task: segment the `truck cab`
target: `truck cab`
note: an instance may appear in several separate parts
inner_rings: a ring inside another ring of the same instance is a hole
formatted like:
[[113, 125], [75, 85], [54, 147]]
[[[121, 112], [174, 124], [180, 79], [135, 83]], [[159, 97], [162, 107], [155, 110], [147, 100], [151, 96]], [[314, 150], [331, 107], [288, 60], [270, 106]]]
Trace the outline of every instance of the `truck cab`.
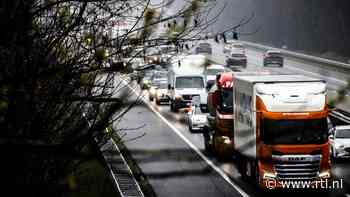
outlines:
[[326, 103], [326, 84], [324, 81], [300, 75], [267, 75], [265, 76], [238, 76], [235, 81], [234, 92], [234, 147], [237, 160], [238, 169], [243, 177], [249, 177], [253, 179], [264, 189], [268, 188], [271, 180], [275, 181], [273, 187], [281, 187], [281, 181], [307, 180], [315, 184], [322, 179], [330, 179], [330, 164], [327, 121], [328, 109]]
[[208, 94], [208, 112], [209, 110], [208, 120], [209, 126], [211, 130], [209, 134], [209, 138], [205, 138], [206, 147], [216, 154], [219, 158], [228, 158], [233, 156], [233, 143], [232, 139], [233, 135], [232, 131], [233, 127], [233, 100], [232, 96], [233, 78], [233, 72], [226, 72], [217, 75], [215, 84], [213, 85]]
[[175, 112], [182, 108], [188, 108], [190, 105], [193, 97], [198, 96], [200, 97], [200, 106], [201, 110], [206, 111], [207, 109], [207, 95], [205, 79], [204, 74], [204, 70], [206, 62], [206, 57], [202, 55], [187, 55], [180, 58], [176, 58], [172, 63], [172, 65], [168, 73], [168, 83], [170, 106], [171, 110]]

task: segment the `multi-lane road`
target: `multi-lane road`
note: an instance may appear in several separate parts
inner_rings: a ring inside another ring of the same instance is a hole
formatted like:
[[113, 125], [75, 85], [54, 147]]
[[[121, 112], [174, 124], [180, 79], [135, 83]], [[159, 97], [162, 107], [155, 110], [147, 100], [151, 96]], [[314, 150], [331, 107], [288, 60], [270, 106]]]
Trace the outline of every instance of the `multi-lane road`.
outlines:
[[[157, 196], [265, 196], [252, 184], [242, 180], [234, 164], [234, 160], [228, 161], [219, 161], [213, 156], [204, 151], [204, 147], [202, 134], [198, 133], [191, 133], [188, 129], [185, 123], [184, 114], [180, 112], [176, 113], [171, 112], [169, 105], [164, 104], [159, 106], [152, 102], [148, 101], [147, 91], [141, 91], [135, 82], [126, 82], [127, 86], [124, 91], [132, 92], [129, 101], [133, 101], [141, 95], [143, 99], [139, 104], [134, 107], [123, 117], [122, 121], [115, 123], [114, 127], [117, 129], [143, 127], [136, 130], [126, 130], [120, 134], [126, 133], [124, 139], [126, 145], [153, 187]], [[317, 193], [317, 195], [326, 196], [349, 196], [350, 192], [350, 173], [349, 162], [345, 161], [333, 163], [332, 168], [333, 174], [335, 179], [343, 182], [343, 189], [331, 189], [329, 193]], [[295, 196], [295, 192], [287, 193], [275, 192], [270, 194], [278, 196], [285, 195]], [[297, 195], [311, 195], [301, 190]]]

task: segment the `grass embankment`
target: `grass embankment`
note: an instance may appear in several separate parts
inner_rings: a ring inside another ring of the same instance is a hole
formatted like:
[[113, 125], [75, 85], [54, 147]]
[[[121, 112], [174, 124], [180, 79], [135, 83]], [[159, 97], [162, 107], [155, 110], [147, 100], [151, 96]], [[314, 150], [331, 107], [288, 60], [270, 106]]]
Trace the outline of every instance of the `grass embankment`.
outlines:
[[120, 195], [118, 191], [115, 187], [110, 173], [107, 168], [100, 163], [97, 159], [93, 159], [82, 163], [79, 165], [77, 171], [73, 174], [67, 178], [67, 182], [70, 189], [69, 196], [74, 197], [101, 197], [99, 196], [108, 197], [119, 197]]

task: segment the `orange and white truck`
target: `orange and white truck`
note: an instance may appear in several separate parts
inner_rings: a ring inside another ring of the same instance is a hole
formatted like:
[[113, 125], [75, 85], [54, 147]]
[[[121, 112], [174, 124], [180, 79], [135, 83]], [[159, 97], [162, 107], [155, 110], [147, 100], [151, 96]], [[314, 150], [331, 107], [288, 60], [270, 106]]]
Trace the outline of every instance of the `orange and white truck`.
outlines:
[[259, 184], [261, 188], [270, 188], [271, 180], [273, 180], [274, 187], [282, 187], [282, 181], [308, 180], [314, 182], [324, 179], [328, 179], [331, 175], [330, 168], [329, 147], [327, 125], [327, 121], [328, 109], [326, 103], [326, 84], [324, 81], [300, 75], [258, 75], [253, 76], [237, 76], [233, 87], [234, 119], [234, 130], [233, 134], [236, 163], [243, 178], [249, 178], [254, 180]]

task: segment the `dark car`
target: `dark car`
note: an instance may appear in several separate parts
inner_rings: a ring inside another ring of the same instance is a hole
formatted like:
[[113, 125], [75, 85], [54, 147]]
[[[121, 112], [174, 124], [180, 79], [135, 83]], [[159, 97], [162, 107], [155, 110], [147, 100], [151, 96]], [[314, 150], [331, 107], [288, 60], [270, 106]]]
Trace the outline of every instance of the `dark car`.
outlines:
[[212, 54], [212, 48], [210, 44], [208, 43], [201, 43], [196, 47], [195, 52], [197, 54], [203, 53]]
[[238, 68], [246, 68], [247, 66], [247, 56], [245, 54], [241, 53], [231, 53], [229, 57], [228, 55], [226, 58], [226, 63], [227, 67], [233, 70], [237, 69]]
[[279, 51], [269, 50], [264, 54], [263, 61], [263, 66], [266, 67], [272, 66], [273, 67], [277, 66], [279, 67], [283, 67], [284, 59], [281, 52]]

